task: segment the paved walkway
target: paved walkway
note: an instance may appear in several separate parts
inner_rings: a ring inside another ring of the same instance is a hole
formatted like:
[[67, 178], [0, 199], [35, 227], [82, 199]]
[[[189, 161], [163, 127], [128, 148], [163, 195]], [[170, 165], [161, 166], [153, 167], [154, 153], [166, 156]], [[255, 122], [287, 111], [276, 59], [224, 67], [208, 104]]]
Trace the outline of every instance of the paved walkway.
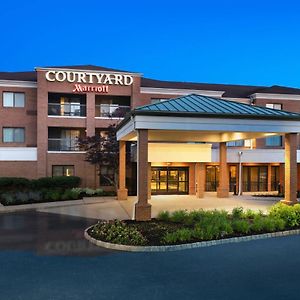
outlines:
[[[232, 196], [229, 198], [217, 198], [215, 193], [206, 193], [205, 197], [200, 199], [194, 196], [180, 195], [176, 195], [152, 196], [150, 202], [152, 206], [152, 217], [156, 217], [159, 212], [165, 210], [172, 211], [186, 209], [190, 211], [200, 209], [210, 210], [215, 209], [223, 209], [229, 211], [236, 207], [242, 207], [245, 209], [252, 209], [256, 211], [261, 210], [265, 212], [274, 204], [279, 201], [279, 198], [266, 198], [252, 197], [251, 195], [239, 196]], [[38, 211], [43, 212], [91, 218], [107, 220], [116, 218], [119, 219], [128, 219], [133, 218], [134, 204], [136, 201], [136, 197], [130, 197], [125, 201], [118, 201], [113, 198], [97, 198], [86, 203], [68, 205], [68, 206], [53, 207], [38, 209]]]

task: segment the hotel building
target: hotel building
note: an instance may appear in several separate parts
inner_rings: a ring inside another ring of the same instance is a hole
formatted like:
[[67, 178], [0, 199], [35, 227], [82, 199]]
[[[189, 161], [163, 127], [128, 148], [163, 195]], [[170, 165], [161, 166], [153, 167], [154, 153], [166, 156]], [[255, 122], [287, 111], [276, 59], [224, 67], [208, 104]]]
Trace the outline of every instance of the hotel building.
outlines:
[[[129, 193], [135, 194], [137, 177], [136, 159], [138, 134], [147, 142], [147, 176], [148, 194], [195, 194], [200, 191], [216, 191], [222, 178], [226, 178], [224, 190], [242, 192], [273, 191], [284, 188], [285, 166], [285, 145], [291, 133], [291, 140], [299, 145], [297, 133], [299, 129], [298, 121], [300, 110], [300, 89], [278, 86], [272, 87], [162, 81], [143, 77], [142, 74], [89, 65], [80, 66], [38, 67], [33, 71], [23, 72], [0, 72], [0, 177], [8, 176], [34, 178], [63, 175], [75, 175], [80, 177], [83, 186], [110, 189], [108, 177], [112, 175], [107, 165], [101, 166], [100, 173], [92, 165], [84, 160], [85, 156], [75, 141], [79, 137], [101, 134], [111, 123], [120, 123], [118, 133], [122, 152], [131, 151], [131, 162], [125, 166], [125, 162], [121, 160], [120, 178], [121, 190], [128, 189]], [[195, 124], [199, 121], [195, 114], [207, 117], [211, 122]], [[225, 153], [225, 169], [220, 165], [222, 153]], [[299, 177], [300, 168], [295, 170], [293, 177]], [[177, 121], [178, 117], [183, 117], [181, 127]], [[119, 198], [126, 197], [120, 192]], [[165, 118], [170, 120], [167, 126]]]

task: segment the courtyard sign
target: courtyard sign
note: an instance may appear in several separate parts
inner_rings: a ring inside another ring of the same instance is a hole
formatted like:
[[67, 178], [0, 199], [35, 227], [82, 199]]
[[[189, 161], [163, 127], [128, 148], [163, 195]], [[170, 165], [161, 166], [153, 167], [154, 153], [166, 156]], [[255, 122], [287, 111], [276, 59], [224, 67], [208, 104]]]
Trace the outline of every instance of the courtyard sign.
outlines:
[[58, 82], [64, 82], [66, 81], [70, 83], [87, 84], [115, 85], [123, 85], [128, 86], [132, 85], [133, 81], [133, 77], [129, 75], [124, 74], [102, 73], [89, 72], [67, 71], [56, 71], [52, 70], [47, 72], [46, 72], [45, 76], [47, 81], [53, 82], [57, 81]]

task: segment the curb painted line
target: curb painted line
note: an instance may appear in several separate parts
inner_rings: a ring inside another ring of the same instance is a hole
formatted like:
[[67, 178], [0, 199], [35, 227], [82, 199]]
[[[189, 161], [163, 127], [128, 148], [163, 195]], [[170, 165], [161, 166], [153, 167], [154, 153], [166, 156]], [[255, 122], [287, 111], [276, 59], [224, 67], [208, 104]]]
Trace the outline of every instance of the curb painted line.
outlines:
[[196, 248], [207, 247], [224, 244], [244, 242], [248, 241], [279, 237], [292, 235], [296, 235], [300, 234], [300, 229], [299, 229], [262, 234], [239, 237], [228, 238], [219, 240], [215, 240], [199, 242], [178, 245], [156, 246], [134, 246], [117, 244], [101, 241], [91, 237], [88, 233], [88, 230], [94, 226], [89, 226], [84, 232], [84, 237], [90, 242], [97, 246], [109, 249], [122, 251], [135, 252], [161, 252], [176, 251]]

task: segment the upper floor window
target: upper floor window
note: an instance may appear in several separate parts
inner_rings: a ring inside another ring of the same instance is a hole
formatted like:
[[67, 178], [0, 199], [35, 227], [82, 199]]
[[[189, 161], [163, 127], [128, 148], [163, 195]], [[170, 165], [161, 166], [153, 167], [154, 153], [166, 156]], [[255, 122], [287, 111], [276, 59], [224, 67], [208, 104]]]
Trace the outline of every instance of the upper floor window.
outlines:
[[266, 107], [269, 108], [273, 109], [282, 110], [282, 104], [276, 103], [270, 103], [266, 104]]
[[226, 143], [227, 146], [230, 147], [243, 147], [244, 145], [244, 140], [240, 140], [236, 141], [231, 141]]
[[24, 143], [25, 141], [25, 129], [23, 128], [3, 128], [3, 142], [6, 143]]
[[154, 104], [162, 102], [169, 100], [168, 98], [151, 98], [151, 104]]
[[25, 95], [24, 93], [16, 92], [3, 92], [3, 107], [24, 107], [25, 105]]
[[[272, 137], [267, 137], [265, 140], [265, 145], [268, 146], [275, 147], [282, 146], [282, 137], [280, 136], [270, 136]], [[265, 107], [279, 110], [282, 110], [282, 104], [278, 103], [270, 103], [265, 105], [267, 106]]]

